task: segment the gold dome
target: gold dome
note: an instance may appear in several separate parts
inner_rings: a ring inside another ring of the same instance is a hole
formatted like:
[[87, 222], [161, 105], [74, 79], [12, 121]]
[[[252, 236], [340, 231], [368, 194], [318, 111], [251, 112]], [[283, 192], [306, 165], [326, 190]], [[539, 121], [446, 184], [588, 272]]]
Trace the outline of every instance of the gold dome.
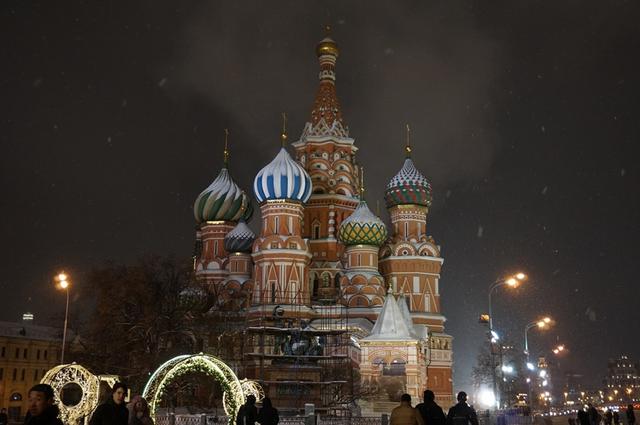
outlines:
[[317, 45], [316, 50], [317, 55], [320, 56], [328, 54], [333, 56], [338, 57], [339, 53], [338, 47], [334, 40], [329, 37], [326, 37]]

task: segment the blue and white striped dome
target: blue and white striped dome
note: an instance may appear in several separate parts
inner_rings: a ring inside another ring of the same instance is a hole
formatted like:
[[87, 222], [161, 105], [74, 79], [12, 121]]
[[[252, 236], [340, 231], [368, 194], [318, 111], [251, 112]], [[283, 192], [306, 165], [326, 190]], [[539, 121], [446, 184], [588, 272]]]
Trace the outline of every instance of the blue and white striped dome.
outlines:
[[308, 200], [311, 194], [312, 185], [311, 180], [308, 174], [301, 165], [294, 161], [283, 146], [277, 156], [256, 175], [254, 182], [254, 192], [259, 204], [267, 200], [286, 199], [300, 201], [304, 203]]

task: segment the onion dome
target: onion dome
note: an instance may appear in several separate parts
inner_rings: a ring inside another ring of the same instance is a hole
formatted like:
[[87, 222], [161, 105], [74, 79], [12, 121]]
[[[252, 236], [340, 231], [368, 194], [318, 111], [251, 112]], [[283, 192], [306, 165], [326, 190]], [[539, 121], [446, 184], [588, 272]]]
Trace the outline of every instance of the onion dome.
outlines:
[[309, 176], [302, 166], [292, 159], [284, 146], [283, 146], [277, 156], [256, 175], [254, 182], [254, 193], [259, 203], [261, 203], [267, 200], [285, 199], [304, 202], [308, 200], [311, 194], [312, 184]]
[[198, 224], [208, 221], [237, 221], [241, 219], [247, 220], [251, 217], [253, 210], [251, 202], [247, 194], [232, 180], [228, 170], [229, 155], [228, 142], [227, 138], [229, 133], [225, 128], [224, 162], [224, 166], [216, 178], [197, 198], [194, 204], [194, 212], [195, 218]]
[[432, 200], [432, 189], [430, 184], [426, 178], [415, 166], [411, 158], [411, 147], [409, 143], [409, 128], [407, 124], [407, 143], [405, 147], [406, 157], [402, 168], [389, 182], [385, 191], [385, 200], [387, 207], [410, 204], [419, 205], [430, 207]]
[[338, 233], [340, 240], [346, 245], [357, 245], [359, 244], [381, 246], [387, 238], [387, 230], [385, 225], [378, 217], [374, 215], [368, 207], [365, 201], [361, 201], [359, 205], [351, 215], [341, 223]]
[[254, 240], [256, 236], [243, 219], [240, 222], [224, 237], [224, 247], [227, 252], [250, 252]]
[[195, 218], [198, 223], [209, 221], [237, 221], [241, 219], [247, 220], [251, 217], [253, 210], [249, 197], [232, 179], [226, 167], [221, 169], [217, 177], [197, 198], [194, 205], [194, 212]]

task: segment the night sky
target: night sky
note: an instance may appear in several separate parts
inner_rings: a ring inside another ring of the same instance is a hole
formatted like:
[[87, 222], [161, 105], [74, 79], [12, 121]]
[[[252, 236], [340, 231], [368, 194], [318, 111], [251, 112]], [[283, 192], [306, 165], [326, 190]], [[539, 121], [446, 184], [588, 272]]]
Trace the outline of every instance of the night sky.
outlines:
[[256, 172], [274, 157], [279, 149], [280, 112], [288, 112], [290, 140], [297, 140], [309, 116], [317, 85], [318, 65], [314, 50], [328, 23], [341, 50], [337, 66], [337, 88], [346, 121], [359, 149], [358, 162], [365, 167], [368, 202], [374, 207], [388, 181], [402, 166], [404, 123], [412, 126], [415, 164], [433, 182], [434, 202], [427, 224], [445, 259], [440, 288], [448, 332], [454, 336], [456, 390], [470, 388], [469, 373], [486, 330], [476, 322], [478, 314], [486, 310], [488, 286], [507, 272], [523, 269], [532, 278], [516, 292], [499, 291], [494, 297], [494, 326], [520, 345], [525, 324], [543, 314], [553, 315], [558, 324], [545, 334], [533, 331], [530, 340], [532, 354], [545, 353], [558, 340], [570, 348], [562, 367], [587, 375], [589, 382], [600, 382], [608, 358], [624, 354], [640, 359], [637, 242], [640, 237], [637, 146], [640, 133], [640, 3], [633, 1], [538, 1], [292, 2], [24, 1], [3, 1], [0, 45], [1, 237], [0, 320], [17, 320], [29, 308], [41, 323], [62, 318], [65, 297], [54, 289], [50, 277], [62, 268], [73, 275], [72, 314], [88, 302], [82, 280], [87, 270], [109, 259], [128, 263], [145, 254], [191, 256], [194, 242], [193, 200], [217, 175], [222, 163], [223, 128], [230, 128], [231, 174], [248, 191]]

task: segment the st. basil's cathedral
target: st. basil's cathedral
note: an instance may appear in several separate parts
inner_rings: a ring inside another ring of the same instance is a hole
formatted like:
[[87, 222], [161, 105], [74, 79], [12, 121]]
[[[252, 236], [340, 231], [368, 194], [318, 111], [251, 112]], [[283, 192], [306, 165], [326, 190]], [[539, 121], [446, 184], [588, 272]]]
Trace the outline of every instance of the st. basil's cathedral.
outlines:
[[363, 169], [357, 164], [355, 140], [350, 136], [336, 92], [336, 62], [340, 52], [336, 43], [327, 36], [315, 48], [320, 66], [319, 85], [311, 113], [300, 138], [288, 147], [285, 129], [282, 135], [282, 146], [274, 159], [255, 175], [252, 195], [260, 209], [259, 232], [257, 236], [247, 224], [254, 211], [251, 196], [233, 181], [229, 167], [229, 150], [225, 140], [224, 165], [215, 179], [196, 199], [194, 209], [197, 224], [195, 265], [196, 279], [214, 300], [208, 314], [211, 319], [210, 334], [202, 349], [215, 353], [232, 365], [240, 377], [257, 380], [279, 409], [297, 411], [308, 402], [329, 413], [357, 408], [369, 412], [384, 410], [405, 391], [418, 401], [427, 387], [435, 392], [437, 401], [446, 406], [452, 401], [452, 337], [445, 333], [440, 297], [440, 272], [443, 262], [439, 246], [427, 232], [427, 217], [432, 199], [432, 186], [414, 164], [407, 141], [404, 161], [396, 175], [391, 177], [385, 189], [385, 203], [390, 219], [389, 227], [371, 211], [364, 198]]

